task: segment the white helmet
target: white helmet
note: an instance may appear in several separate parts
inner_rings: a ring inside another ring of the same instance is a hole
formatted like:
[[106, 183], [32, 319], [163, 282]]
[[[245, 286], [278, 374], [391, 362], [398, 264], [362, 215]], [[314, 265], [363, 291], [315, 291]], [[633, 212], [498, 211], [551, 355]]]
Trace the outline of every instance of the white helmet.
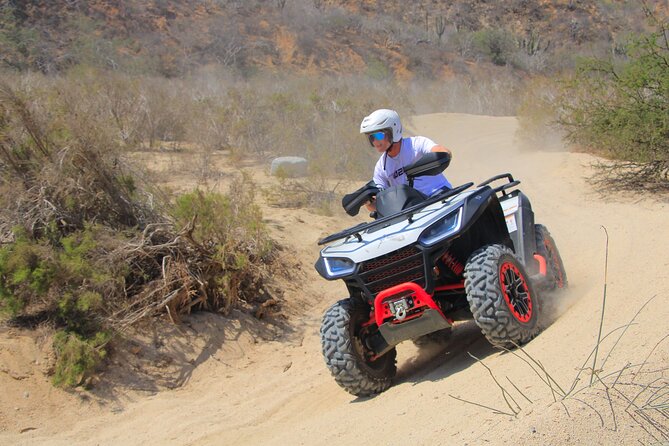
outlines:
[[375, 111], [363, 119], [360, 128], [360, 133], [369, 133], [381, 130], [390, 129], [392, 130], [392, 134], [393, 142], [397, 142], [401, 140], [402, 136], [402, 127], [399, 115], [396, 111], [387, 109], [380, 109]]

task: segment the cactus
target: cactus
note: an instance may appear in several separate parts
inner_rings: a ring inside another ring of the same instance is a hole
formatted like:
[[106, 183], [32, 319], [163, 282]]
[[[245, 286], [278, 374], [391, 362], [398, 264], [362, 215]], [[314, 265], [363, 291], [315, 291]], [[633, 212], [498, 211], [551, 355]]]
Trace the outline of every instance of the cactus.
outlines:
[[541, 37], [536, 34], [533, 30], [526, 39], [524, 38], [518, 42], [519, 48], [525, 51], [529, 56], [533, 56], [539, 53], [539, 52], [546, 51], [550, 45], [550, 40], [542, 50], [541, 45]]
[[441, 42], [442, 36], [444, 34], [446, 25], [445, 26], [445, 21], [443, 16], [439, 16], [435, 18], [435, 28], [437, 36], [438, 36], [439, 42]]

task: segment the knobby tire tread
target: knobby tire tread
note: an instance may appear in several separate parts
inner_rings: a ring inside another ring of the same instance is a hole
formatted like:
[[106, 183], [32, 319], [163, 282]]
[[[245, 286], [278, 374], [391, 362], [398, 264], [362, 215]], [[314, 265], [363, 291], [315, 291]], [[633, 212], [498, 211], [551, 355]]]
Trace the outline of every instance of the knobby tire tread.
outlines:
[[351, 321], [354, 311], [361, 311], [349, 298], [338, 302], [328, 309], [324, 315], [320, 332], [321, 338], [323, 355], [327, 366], [337, 383], [348, 392], [357, 396], [371, 396], [382, 392], [389, 388], [396, 371], [396, 352], [394, 348], [376, 361], [383, 361], [379, 363], [380, 369], [376, 370], [370, 368], [354, 349], [351, 328]]
[[[539, 307], [538, 296], [528, 284], [533, 306], [533, 316], [526, 324], [519, 322], [512, 314], [503, 296], [500, 283], [499, 270], [499, 262], [506, 256], [516, 259], [513, 253], [508, 247], [501, 245], [490, 245], [477, 250], [472, 254], [465, 267], [465, 288], [469, 305], [475, 321], [489, 342], [498, 347], [511, 348], [516, 344], [520, 345], [529, 341], [538, 333], [539, 329], [537, 322]], [[516, 263], [528, 283], [527, 276], [517, 259]]]

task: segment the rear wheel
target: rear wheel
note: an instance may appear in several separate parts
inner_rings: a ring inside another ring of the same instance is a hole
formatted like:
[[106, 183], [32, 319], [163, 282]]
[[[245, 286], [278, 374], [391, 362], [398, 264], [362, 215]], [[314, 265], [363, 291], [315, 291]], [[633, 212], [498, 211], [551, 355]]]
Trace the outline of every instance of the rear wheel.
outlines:
[[568, 284], [566, 272], [559, 252], [554, 240], [545, 226], [537, 224], [535, 230], [537, 253], [543, 257], [546, 261], [547, 276], [546, 289], [559, 289], [566, 288]]
[[489, 341], [494, 345], [507, 348], [528, 342], [538, 333], [539, 302], [523, 266], [508, 247], [501, 245], [489, 245], [473, 253], [465, 266], [465, 288], [469, 304], [475, 321]]
[[324, 315], [320, 332], [323, 352], [326, 364], [338, 384], [351, 394], [358, 396], [368, 396], [380, 393], [390, 387], [392, 379], [396, 373], [396, 352], [394, 348], [380, 357], [374, 358], [373, 353], [367, 347], [365, 341], [373, 326], [364, 326], [369, 320], [369, 309], [362, 304], [358, 304], [349, 299], [338, 301]]

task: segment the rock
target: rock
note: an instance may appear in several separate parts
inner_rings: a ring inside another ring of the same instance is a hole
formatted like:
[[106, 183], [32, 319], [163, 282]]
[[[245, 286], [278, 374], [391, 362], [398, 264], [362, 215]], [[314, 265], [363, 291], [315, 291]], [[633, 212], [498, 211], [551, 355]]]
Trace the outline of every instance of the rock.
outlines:
[[307, 159], [300, 157], [291, 156], [287, 157], [279, 157], [274, 159], [271, 164], [270, 174], [273, 176], [281, 176], [291, 178], [303, 177], [307, 175]]

